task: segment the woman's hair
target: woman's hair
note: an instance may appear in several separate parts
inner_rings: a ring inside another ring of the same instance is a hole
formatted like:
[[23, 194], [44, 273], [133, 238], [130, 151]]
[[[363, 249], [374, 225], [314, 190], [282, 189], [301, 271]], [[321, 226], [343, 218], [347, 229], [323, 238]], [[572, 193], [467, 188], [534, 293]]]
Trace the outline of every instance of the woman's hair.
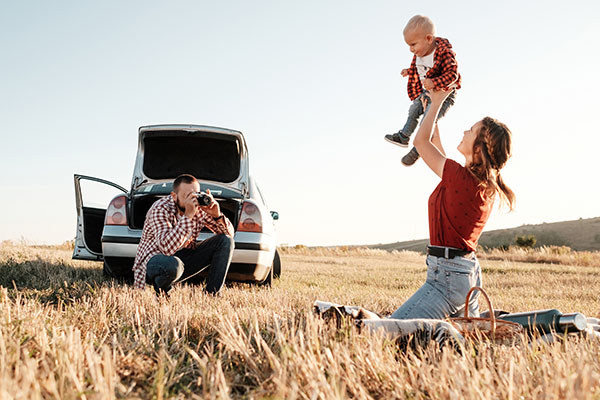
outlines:
[[485, 188], [485, 192], [490, 196], [498, 193], [502, 202], [508, 205], [510, 210], [513, 210], [515, 201], [515, 194], [504, 182], [500, 174], [500, 169], [502, 169], [511, 155], [511, 133], [507, 126], [500, 122], [490, 117], [485, 117], [482, 121], [482, 126], [477, 134], [473, 147], [473, 161], [468, 167], [471, 173], [480, 181], [480, 185]]

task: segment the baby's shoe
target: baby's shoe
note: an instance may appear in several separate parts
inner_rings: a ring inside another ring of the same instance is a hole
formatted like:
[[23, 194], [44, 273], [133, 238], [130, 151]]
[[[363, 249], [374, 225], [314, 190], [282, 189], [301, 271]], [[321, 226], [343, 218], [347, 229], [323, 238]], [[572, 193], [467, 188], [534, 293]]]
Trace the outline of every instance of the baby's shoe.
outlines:
[[402, 157], [401, 161], [403, 165], [408, 166], [412, 166], [420, 157], [419, 153], [415, 147], [413, 147], [406, 155]]
[[408, 147], [408, 144], [410, 139], [399, 131], [399, 132], [392, 134], [385, 135], [385, 140], [386, 140], [391, 143], [395, 144], [402, 147]]

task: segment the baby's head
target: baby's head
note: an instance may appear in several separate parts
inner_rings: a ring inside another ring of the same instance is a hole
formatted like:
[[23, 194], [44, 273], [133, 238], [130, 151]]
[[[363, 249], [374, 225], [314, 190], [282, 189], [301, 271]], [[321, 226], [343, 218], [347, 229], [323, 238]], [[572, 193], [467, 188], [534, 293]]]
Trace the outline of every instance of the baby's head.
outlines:
[[409, 20], [403, 32], [405, 41], [409, 46], [411, 52], [420, 58], [426, 56], [435, 50], [435, 26], [432, 20], [426, 16], [416, 15]]

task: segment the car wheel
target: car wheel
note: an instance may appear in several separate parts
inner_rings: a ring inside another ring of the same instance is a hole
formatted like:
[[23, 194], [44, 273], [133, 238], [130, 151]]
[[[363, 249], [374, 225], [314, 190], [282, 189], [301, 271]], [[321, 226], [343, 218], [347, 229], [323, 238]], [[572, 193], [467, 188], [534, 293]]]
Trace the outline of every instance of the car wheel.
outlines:
[[275, 252], [272, 269], [273, 271], [273, 278], [277, 279], [280, 278], [281, 272], [281, 262], [279, 254], [277, 250]]
[[264, 281], [259, 284], [262, 286], [268, 286], [268, 287], [272, 286], [272, 283], [274, 274], [274, 270], [273, 266], [272, 266], [269, 271], [267, 276]]
[[103, 264], [103, 273], [107, 278], [111, 278], [126, 283], [133, 283], [133, 273], [132, 269], [133, 265], [133, 259], [131, 258], [109, 257], [105, 257]]
[[108, 278], [117, 278], [107, 262], [105, 260], [103, 263], [103, 275]]

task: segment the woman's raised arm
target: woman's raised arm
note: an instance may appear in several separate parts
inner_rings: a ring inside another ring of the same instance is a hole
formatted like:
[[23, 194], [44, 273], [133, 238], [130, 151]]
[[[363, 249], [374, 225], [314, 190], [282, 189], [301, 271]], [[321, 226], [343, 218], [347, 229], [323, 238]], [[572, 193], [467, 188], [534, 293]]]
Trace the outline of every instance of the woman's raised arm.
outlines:
[[[443, 173], [443, 170], [446, 159], [442, 149], [438, 149], [431, 140], [436, 127], [437, 116], [442, 105], [447, 97], [450, 93], [450, 91], [435, 90], [430, 92], [430, 97], [432, 102], [415, 136], [413, 143], [421, 157], [430, 168], [435, 173], [441, 178]], [[441, 141], [438, 129], [437, 140]]]

